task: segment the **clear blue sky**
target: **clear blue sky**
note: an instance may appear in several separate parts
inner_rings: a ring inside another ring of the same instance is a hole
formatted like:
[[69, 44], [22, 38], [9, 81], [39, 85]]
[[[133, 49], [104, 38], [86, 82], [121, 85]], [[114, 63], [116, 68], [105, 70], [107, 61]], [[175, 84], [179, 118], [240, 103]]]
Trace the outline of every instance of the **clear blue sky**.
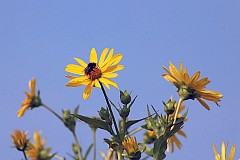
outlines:
[[[42, 135], [47, 137], [47, 146], [52, 147], [52, 153], [57, 151], [60, 156], [65, 156], [70, 159], [66, 153], [72, 153], [71, 146], [73, 138], [70, 132], [62, 125], [60, 121], [44, 108], [28, 110], [23, 118], [17, 119], [17, 111], [25, 97], [23, 92], [28, 90], [28, 81], [33, 77], [37, 77], [37, 88], [41, 90], [42, 100], [60, 114], [62, 109], [72, 109], [80, 104], [80, 113], [89, 116], [96, 116], [101, 106], [106, 106], [100, 90], [94, 89], [92, 94], [88, 101], [83, 101], [82, 94], [84, 87], [76, 88], [65, 88], [67, 81], [64, 70], [66, 65], [74, 62], [73, 58], [78, 57], [88, 62], [89, 53], [92, 47], [95, 47], [99, 54], [106, 47], [115, 48], [115, 53], [123, 53], [121, 64], [125, 65], [125, 69], [119, 72], [119, 76], [116, 80], [121, 90], [127, 89], [131, 91], [133, 95], [139, 95], [131, 114], [130, 118], [136, 119], [146, 116], [146, 105], [151, 104], [162, 111], [162, 101], [167, 101], [171, 95], [177, 99], [176, 88], [161, 76], [164, 71], [161, 67], [171, 61], [178, 66], [180, 60], [188, 68], [191, 75], [200, 69], [202, 77], [207, 76], [211, 81], [207, 88], [221, 92], [223, 96], [220, 109], [213, 103], [208, 103], [212, 109], [208, 112], [196, 101], [188, 101], [183, 103], [189, 108], [188, 121], [183, 125], [188, 139], [180, 138], [183, 145], [182, 151], [177, 150], [174, 154], [168, 153], [166, 159], [177, 159], [182, 160], [203, 159], [207, 160], [214, 159], [212, 144], [216, 144], [220, 152], [221, 141], [228, 141], [230, 145], [236, 144], [237, 150], [235, 155], [236, 159], [240, 157], [239, 94], [239, 86], [240, 78], [239, 74], [240, 44], [240, 0], [203, 0], [199, 1], [187, 0], [158, 0], [154, 1], [132, 0], [110, 1], [105, 0], [99, 1], [70, 0], [66, 1], [52, 0], [43, 0], [39, 1], [25, 0], [19, 1], [9, 0], [0, 2], [0, 66], [1, 80], [0, 86], [1, 90], [0, 125], [0, 143], [1, 159], [19, 160], [22, 154], [11, 148], [12, 142], [9, 134], [15, 129], [28, 130], [31, 138], [34, 130], [42, 130]], [[78, 135], [84, 151], [91, 142], [90, 130], [87, 125], [78, 123], [77, 128]], [[98, 141], [97, 150], [106, 152], [107, 146], [102, 139], [111, 135], [98, 129]], [[108, 93], [113, 101], [118, 102], [118, 91], [112, 88]], [[141, 134], [138, 134], [137, 140], [141, 141]]]

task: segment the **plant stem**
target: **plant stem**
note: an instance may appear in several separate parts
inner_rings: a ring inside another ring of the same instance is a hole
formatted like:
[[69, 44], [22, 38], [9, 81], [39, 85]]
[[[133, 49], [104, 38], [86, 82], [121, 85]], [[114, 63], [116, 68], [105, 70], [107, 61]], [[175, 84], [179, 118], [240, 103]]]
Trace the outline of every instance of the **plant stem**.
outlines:
[[92, 135], [94, 148], [94, 160], [96, 160], [96, 128], [92, 127], [91, 126], [92, 131]]
[[[71, 131], [73, 134], [76, 145], [77, 143], [78, 149], [78, 154], [79, 160], [82, 160], [82, 156], [79, 143], [78, 142], [78, 141], [75, 131], [72, 131], [71, 129]], [[46, 105], [42, 103], [43, 108], [44, 107], [52, 113], [60, 120], [65, 124], [65, 123], [62, 117], [57, 114], [56, 112]]]
[[129, 133], [129, 137], [130, 136], [142, 130], [144, 128], [141, 127], [139, 127], [135, 129]]
[[118, 150], [117, 153], [117, 154], [118, 159], [116, 160], [124, 160], [124, 159], [122, 155], [122, 151]]
[[28, 160], [26, 154], [24, 150], [21, 152], [23, 152], [25, 160]]
[[63, 118], [56, 113], [56, 112], [46, 105], [44, 104], [41, 105], [44, 107], [52, 113], [59, 119], [64, 123], [64, 122]]
[[183, 101], [182, 97], [181, 99], [180, 97], [179, 99], [176, 111], [174, 117], [173, 126], [171, 127], [171, 131], [173, 129], [176, 121], [179, 110], [180, 107]]
[[78, 154], [79, 160], [82, 160], [82, 155], [79, 143], [76, 135], [75, 131], [72, 131], [74, 137], [75, 143], [76, 143], [78, 148], [77, 147], [78, 151]]
[[106, 93], [104, 88], [101, 82], [99, 80], [99, 82], [101, 86], [102, 91], [104, 95], [104, 97], [106, 101], [108, 107], [112, 118], [114, 123], [115, 129], [118, 136], [119, 134], [119, 132], [115, 118], [111, 108], [111, 106], [109, 102], [109, 100]]

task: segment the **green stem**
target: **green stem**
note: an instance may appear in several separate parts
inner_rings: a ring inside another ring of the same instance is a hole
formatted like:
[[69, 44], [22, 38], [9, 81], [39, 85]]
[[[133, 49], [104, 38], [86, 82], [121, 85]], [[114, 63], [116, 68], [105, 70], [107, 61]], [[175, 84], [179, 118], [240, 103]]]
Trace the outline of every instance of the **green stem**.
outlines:
[[72, 131], [76, 145], [77, 145], [78, 153], [79, 160], [82, 160], [82, 155], [79, 143], [75, 132], [76, 131]]
[[141, 127], [139, 127], [135, 129], [129, 133], [129, 137], [130, 136], [142, 130], [144, 128]]
[[25, 160], [28, 160], [26, 154], [24, 150], [21, 152], [23, 152]]
[[115, 118], [111, 108], [111, 106], [109, 102], [109, 100], [106, 93], [104, 88], [101, 82], [99, 80], [99, 82], [101, 86], [102, 91], [103, 93], [108, 107], [112, 118], [114, 123], [115, 129], [117, 133], [118, 136], [119, 134], [119, 132]]
[[44, 104], [41, 105], [44, 107], [52, 113], [59, 119], [64, 123], [64, 122], [63, 118], [56, 113], [56, 112], [46, 105]]
[[90, 128], [92, 129], [92, 133], [93, 143], [94, 147], [93, 145], [94, 149], [94, 160], [96, 160], [96, 128], [92, 128], [94, 127]]
[[124, 160], [123, 155], [122, 157], [122, 152], [123, 151], [119, 150], [118, 149], [117, 154], [118, 159], [116, 160]]
[[171, 128], [171, 131], [174, 127], [175, 123], [177, 119], [177, 114], [178, 116], [179, 109], [183, 101], [182, 97], [181, 99], [180, 97], [178, 103], [177, 107], [174, 118], [173, 125]]
[[[75, 141], [76, 145], [77, 143], [78, 149], [78, 154], [79, 160], [82, 160], [82, 156], [79, 143], [78, 142], [78, 141], [75, 131], [72, 131], [71, 129], [71, 131], [73, 134]], [[65, 124], [65, 123], [62, 117], [57, 114], [56, 112], [46, 105], [42, 103], [43, 108], [44, 107], [52, 113], [60, 120]]]

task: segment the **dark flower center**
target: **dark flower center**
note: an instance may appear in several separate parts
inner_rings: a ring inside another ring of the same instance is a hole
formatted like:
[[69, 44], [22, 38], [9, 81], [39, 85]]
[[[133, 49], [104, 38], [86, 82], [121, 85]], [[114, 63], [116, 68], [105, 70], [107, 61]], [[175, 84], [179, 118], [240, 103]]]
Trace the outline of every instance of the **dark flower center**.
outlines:
[[88, 75], [92, 81], [93, 80], [100, 78], [102, 74], [100, 69], [98, 68], [96, 63], [89, 63], [88, 65], [84, 70], [85, 75]]

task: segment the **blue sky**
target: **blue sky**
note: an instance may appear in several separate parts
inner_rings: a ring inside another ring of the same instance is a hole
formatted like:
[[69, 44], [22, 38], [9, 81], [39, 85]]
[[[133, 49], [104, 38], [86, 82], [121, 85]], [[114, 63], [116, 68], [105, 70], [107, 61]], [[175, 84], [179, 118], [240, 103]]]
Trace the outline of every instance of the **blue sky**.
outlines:
[[[139, 95], [129, 117], [135, 119], [147, 116], [146, 105], [151, 104], [162, 111], [162, 101], [167, 101], [171, 95], [177, 100], [176, 88], [161, 76], [164, 72], [161, 66], [168, 66], [168, 62], [171, 61], [178, 66], [180, 61], [187, 67], [191, 75], [197, 71], [201, 70], [201, 77], [208, 76], [211, 82], [208, 88], [222, 93], [223, 97], [220, 108], [213, 103], [208, 103], [212, 109], [208, 112], [196, 101], [187, 101], [183, 103], [189, 108], [188, 121], [184, 125], [184, 130], [187, 135], [186, 139], [180, 138], [184, 148], [174, 151], [174, 154], [168, 153], [166, 159], [214, 159], [212, 144], [216, 144], [219, 152], [222, 141], [229, 142], [229, 145], [236, 144], [237, 150], [235, 155], [236, 159], [240, 157], [240, 127], [238, 123], [240, 110], [238, 100], [240, 76], [238, 75], [240, 43], [240, 0], [207, 0], [195, 1], [187, 0], [183, 1], [169, 0], [148, 1], [138, 0], [104, 1], [82, 0], [61, 1], [53, 0], [32, 1], [28, 0], [18, 1], [8, 0], [10, 1], [0, 1], [0, 19], [2, 23], [0, 27], [0, 71], [2, 75], [0, 86], [1, 90], [0, 124], [1, 130], [0, 137], [0, 148], [3, 159], [19, 160], [22, 154], [11, 148], [12, 142], [9, 134], [16, 129], [29, 131], [30, 138], [35, 130], [42, 131], [42, 135], [47, 137], [47, 146], [52, 147], [52, 151], [68, 158], [67, 153], [72, 153], [71, 148], [73, 138], [70, 132], [62, 125], [60, 121], [43, 108], [28, 110], [23, 118], [17, 119], [17, 111], [25, 97], [23, 92], [28, 90], [28, 81], [33, 77], [37, 78], [37, 88], [41, 90], [41, 97], [44, 102], [60, 114], [62, 109], [72, 109], [80, 104], [80, 114], [91, 116], [96, 116], [101, 106], [106, 106], [100, 90], [94, 89], [89, 100], [83, 101], [82, 94], [84, 87], [76, 88], [65, 88], [67, 81], [64, 70], [66, 65], [74, 62], [74, 57], [79, 57], [87, 62], [91, 48], [95, 47], [99, 55], [105, 47], [114, 48], [116, 53], [123, 53], [121, 64], [125, 65], [125, 69], [119, 72], [119, 77], [115, 79], [121, 89], [131, 90], [133, 95]], [[78, 123], [77, 132], [84, 151], [91, 142], [90, 130], [87, 125]], [[103, 137], [111, 137], [108, 133], [98, 130], [98, 139], [97, 150], [106, 152], [107, 144], [103, 143]], [[118, 102], [118, 91], [113, 87], [108, 93], [113, 101]], [[137, 136], [137, 141], [142, 141], [140, 132]]]

